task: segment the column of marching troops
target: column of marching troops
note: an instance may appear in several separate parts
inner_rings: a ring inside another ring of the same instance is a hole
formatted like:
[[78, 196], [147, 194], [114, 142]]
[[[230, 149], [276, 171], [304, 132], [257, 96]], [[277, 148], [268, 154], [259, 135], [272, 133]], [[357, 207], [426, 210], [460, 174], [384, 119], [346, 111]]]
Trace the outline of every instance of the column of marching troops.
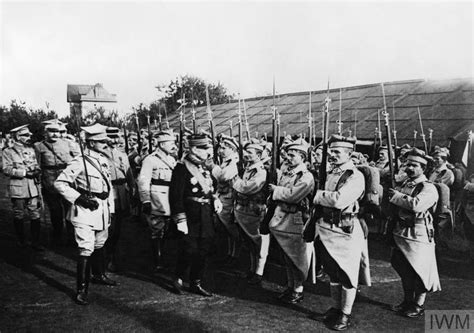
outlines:
[[[388, 151], [381, 146], [379, 159], [369, 165], [366, 155], [354, 150], [356, 142], [354, 138], [333, 135], [328, 142], [328, 168], [325, 186], [317, 186], [318, 166], [321, 162], [322, 146], [311, 148], [304, 139], [285, 138], [281, 147], [277, 184], [269, 184], [267, 175], [269, 168], [271, 144], [253, 138], [240, 147], [233, 137], [223, 135], [218, 138], [218, 165], [213, 162], [214, 147], [206, 134], [192, 134], [187, 137], [185, 155], [178, 161], [176, 137], [172, 131], [154, 132], [152, 142], [142, 142], [142, 151], [138, 151], [136, 133], [131, 133], [127, 139], [132, 150], [127, 156], [123, 149], [124, 140], [118, 128], [105, 127], [99, 124], [82, 128], [84, 136], [84, 146], [66, 133], [65, 125], [57, 120], [45, 121], [45, 140], [31, 145], [31, 134], [26, 124], [10, 131], [14, 141], [3, 149], [3, 173], [9, 177], [8, 190], [13, 209], [13, 224], [19, 246], [26, 246], [24, 227], [25, 215], [29, 215], [31, 230], [31, 247], [38, 251], [45, 250], [40, 243], [41, 212], [45, 201], [50, 213], [53, 246], [61, 244], [66, 225], [67, 242], [78, 246], [76, 304], [87, 305], [89, 282], [113, 286], [118, 284], [106, 275], [106, 269], [116, 271], [116, 250], [123, 218], [131, 212], [132, 198], [139, 198], [140, 213], [149, 225], [153, 255], [153, 267], [157, 270], [163, 268], [163, 243], [166, 233], [173, 232], [180, 235], [177, 259], [172, 285], [176, 294], [182, 294], [184, 276], [189, 269], [189, 291], [208, 297], [213, 295], [200, 284], [216, 237], [216, 220], [225, 228], [227, 241], [227, 255], [224, 265], [235, 268], [243, 243], [250, 253], [250, 266], [246, 277], [249, 284], [261, 285], [271, 238], [282, 250], [287, 276], [287, 288], [278, 298], [284, 303], [295, 304], [303, 299], [303, 284], [314, 261], [318, 277], [324, 271], [329, 277], [333, 307], [317, 318], [334, 330], [346, 330], [351, 323], [352, 308], [359, 285], [371, 285], [370, 277], [367, 238], [370, 219], [377, 215], [377, 227], [388, 231], [392, 252], [391, 263], [401, 278], [404, 294], [402, 302], [391, 308], [398, 313], [411, 318], [423, 316], [426, 293], [440, 290], [434, 239], [441, 229], [435, 222], [435, 210], [445, 195], [436, 184], [442, 183], [451, 188], [456, 185], [461, 191], [452, 191], [452, 200], [459, 193], [464, 194], [463, 200], [456, 198], [456, 206], [461, 202], [466, 234], [471, 241], [471, 256], [474, 256], [474, 175], [460, 183], [448, 162], [449, 150], [437, 147], [431, 157], [423, 151], [405, 145], [399, 149], [399, 168], [394, 189], [389, 184]], [[314, 236], [310, 239], [301, 237], [310, 216], [316, 223]], [[275, 208], [267, 226], [262, 223], [271, 203]], [[368, 209], [363, 204], [370, 196], [375, 197], [376, 209]], [[243, 149], [243, 161], [239, 161], [238, 149]], [[312, 155], [313, 165], [307, 164], [309, 151]], [[147, 154], [148, 144], [153, 145], [152, 154]]]

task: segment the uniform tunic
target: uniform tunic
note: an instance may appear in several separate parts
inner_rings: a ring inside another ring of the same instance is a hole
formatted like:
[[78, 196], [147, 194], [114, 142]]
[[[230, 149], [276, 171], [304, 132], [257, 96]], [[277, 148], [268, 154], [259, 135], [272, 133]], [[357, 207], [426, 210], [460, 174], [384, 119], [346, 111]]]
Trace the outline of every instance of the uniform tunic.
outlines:
[[134, 180], [131, 168], [126, 154], [116, 148], [110, 148], [106, 155], [108, 157], [110, 164], [111, 183], [113, 187], [113, 196], [115, 204], [115, 212], [128, 212], [130, 208], [130, 190], [133, 185], [134, 187]]
[[228, 232], [232, 237], [237, 238], [239, 235], [238, 228], [234, 220], [233, 214], [234, 204], [234, 199], [232, 187], [232, 179], [238, 174], [237, 163], [239, 157], [235, 155], [229, 157], [227, 160], [223, 161], [220, 166], [215, 166], [212, 171], [213, 176], [217, 182], [217, 195], [222, 203], [223, 207], [222, 211], [218, 215], [219, 219], [225, 227]]
[[[422, 175], [415, 179], [409, 179], [395, 188], [401, 193], [395, 193], [389, 202], [398, 207], [396, 219], [397, 224], [393, 232], [394, 238], [397, 248], [401, 251], [417, 274], [421, 279], [427, 291], [437, 291], [441, 289], [439, 279], [436, 261], [435, 251], [433, 219], [429, 209], [436, 205], [438, 198], [438, 194], [434, 185], [428, 182], [425, 176]], [[411, 220], [414, 226], [407, 226], [407, 222]]]
[[292, 169], [287, 168], [282, 172], [278, 180], [278, 186], [273, 190], [272, 198], [277, 204], [274, 214], [269, 224], [270, 231], [288, 257], [294, 264], [306, 279], [309, 270], [311, 255], [313, 250], [312, 243], [306, 243], [301, 236], [305, 222], [308, 217], [309, 203], [306, 199], [313, 191], [314, 187], [314, 180], [313, 176], [307, 169], [306, 164], [302, 164]]
[[454, 173], [449, 169], [448, 169], [446, 164], [444, 164], [434, 170], [433, 171], [429, 176], [428, 180], [431, 182], [436, 183], [442, 183], [450, 187], [453, 185], [455, 177], [454, 178]]
[[[320, 218], [316, 226], [316, 233], [319, 237], [322, 244], [331, 257], [337, 264], [342, 271], [346, 274], [352, 287], [356, 287], [359, 283], [367, 285], [371, 285], [370, 276], [367, 242], [357, 216], [359, 209], [358, 199], [362, 197], [365, 187], [364, 175], [355, 167], [351, 160], [341, 165], [337, 166], [328, 174], [325, 186], [325, 190], [318, 190], [314, 199], [314, 204], [320, 205], [327, 208], [332, 208], [340, 210], [341, 214], [353, 214], [352, 220], [354, 225], [352, 233], [345, 232], [342, 228], [325, 220], [325, 218]], [[335, 189], [341, 177], [347, 170], [351, 170], [352, 174], [338, 190]], [[359, 282], [359, 272], [361, 279]]]
[[236, 199], [234, 211], [236, 221], [249, 239], [260, 249], [262, 242], [262, 237], [259, 231], [260, 222], [263, 220], [266, 209], [265, 201], [266, 199], [262, 191], [265, 185], [267, 172], [262, 162], [258, 162], [245, 168], [242, 178], [236, 176], [233, 181], [232, 186], [236, 194]]
[[158, 148], [155, 152], [145, 158], [137, 181], [139, 195], [141, 203], [151, 202], [151, 215], [146, 215], [146, 219], [151, 231], [153, 240], [154, 239], [163, 237], [168, 224], [171, 213], [169, 201], [169, 186], [171, 181], [173, 169], [176, 167], [176, 160], [172, 156], [165, 153]]
[[103, 155], [92, 150], [87, 150], [83, 153], [87, 156], [86, 164], [91, 193], [103, 193], [106, 199], [101, 199], [95, 196], [93, 199], [99, 203], [99, 208], [93, 211], [75, 204], [75, 202], [82, 193], [87, 193], [88, 187], [84, 169], [84, 164], [82, 156], [75, 157], [62, 173], [58, 177], [54, 183], [56, 190], [68, 201], [72, 204], [68, 213], [68, 217], [75, 229], [76, 239], [82, 255], [91, 255], [95, 248], [101, 248], [107, 239], [107, 231], [110, 224], [111, 213], [114, 213], [114, 202], [110, 174], [110, 167], [108, 159]]
[[41, 202], [39, 196], [39, 187], [38, 180], [26, 178], [26, 172], [31, 171], [38, 170], [39, 166], [36, 159], [34, 149], [17, 142], [14, 142], [12, 146], [3, 150], [3, 171], [6, 176], [10, 176], [7, 186], [7, 195], [11, 198], [13, 206], [13, 217], [20, 220], [24, 218], [24, 212], [26, 208], [31, 219], [39, 219], [41, 215]]

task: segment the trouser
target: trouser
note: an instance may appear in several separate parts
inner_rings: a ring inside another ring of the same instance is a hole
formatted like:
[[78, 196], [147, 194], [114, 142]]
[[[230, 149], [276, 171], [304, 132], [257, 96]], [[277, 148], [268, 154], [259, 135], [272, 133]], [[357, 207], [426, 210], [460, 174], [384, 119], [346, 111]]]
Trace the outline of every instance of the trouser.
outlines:
[[306, 277], [295, 265], [285, 252], [283, 252], [284, 259], [287, 276], [287, 286], [293, 290], [296, 291], [301, 292], [303, 289], [303, 283], [306, 279]]
[[20, 243], [25, 243], [24, 227], [25, 211], [26, 211], [30, 218], [31, 239], [33, 244], [35, 245], [39, 244], [40, 232], [40, 227], [41, 223], [40, 216], [41, 209], [39, 197], [35, 197], [31, 198], [13, 198], [11, 199], [13, 210], [13, 220], [14, 228], [17, 238]]
[[80, 256], [91, 256], [95, 249], [98, 249], [103, 247], [108, 237], [108, 229], [100, 230], [93, 230], [91, 226], [85, 225], [74, 225], [75, 239], [77, 243]]
[[427, 291], [420, 277], [415, 271], [403, 253], [398, 249], [394, 248], [392, 252], [391, 261], [392, 266], [401, 278], [403, 288], [405, 296], [405, 300], [409, 302], [413, 302], [418, 296], [423, 294], [427, 292]]
[[315, 263], [315, 269], [316, 273], [322, 269], [322, 265], [321, 246], [321, 242], [317, 242], [315, 239], [314, 243], [314, 247]]
[[171, 222], [171, 218], [169, 216], [155, 215], [151, 214], [149, 215], [145, 215], [145, 218], [151, 233], [151, 239], [163, 239], [167, 230], [168, 230], [169, 226]]
[[324, 271], [329, 275], [331, 282], [340, 284], [348, 289], [353, 287], [347, 274], [342, 270], [337, 262], [333, 258], [329, 253], [319, 237], [315, 241], [316, 245], [320, 250], [321, 260], [324, 267]]
[[208, 257], [210, 253], [213, 241], [212, 238], [202, 238], [185, 235], [179, 242], [179, 247], [176, 271], [176, 277], [183, 279], [186, 270], [190, 267], [190, 281], [202, 280]]
[[117, 212], [111, 215], [111, 223], [108, 230], [108, 237], [105, 245], [106, 245], [107, 250], [108, 254], [111, 254], [115, 252], [119, 238], [120, 238], [121, 231], [123, 218], [120, 210]]
[[52, 235], [54, 243], [60, 241], [63, 232], [64, 224], [66, 225], [67, 233], [68, 235], [73, 234], [73, 229], [71, 223], [68, 221], [66, 221], [66, 213], [70, 207], [70, 203], [65, 200], [59, 193], [51, 192], [43, 190], [43, 197], [49, 209], [51, 222], [53, 230]]

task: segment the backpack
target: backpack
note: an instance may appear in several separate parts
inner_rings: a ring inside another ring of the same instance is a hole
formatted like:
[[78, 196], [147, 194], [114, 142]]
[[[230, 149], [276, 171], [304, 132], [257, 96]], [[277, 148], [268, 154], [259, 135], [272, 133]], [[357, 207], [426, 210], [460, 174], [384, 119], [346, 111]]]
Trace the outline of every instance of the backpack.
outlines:
[[449, 187], [445, 184], [441, 183], [433, 183], [437, 190], [439, 198], [437, 203], [432, 212], [434, 220], [434, 225], [438, 236], [441, 234], [446, 234], [447, 236], [451, 236], [453, 232], [453, 218], [452, 211], [450, 205], [450, 191]]

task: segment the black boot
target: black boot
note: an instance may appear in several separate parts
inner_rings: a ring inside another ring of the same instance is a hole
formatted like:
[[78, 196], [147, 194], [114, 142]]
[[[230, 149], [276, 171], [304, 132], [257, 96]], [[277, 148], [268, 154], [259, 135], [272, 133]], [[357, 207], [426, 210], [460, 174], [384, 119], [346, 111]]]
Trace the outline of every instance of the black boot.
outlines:
[[31, 245], [33, 249], [40, 252], [45, 250], [43, 246], [40, 245], [40, 223], [41, 223], [40, 219], [34, 219], [30, 221], [31, 237], [32, 241]]
[[18, 245], [21, 247], [25, 247], [26, 245], [24, 233], [24, 223], [22, 219], [14, 219], [13, 222], [15, 231], [17, 238]]
[[88, 293], [88, 289], [90, 277], [90, 261], [89, 257], [85, 256], [80, 256], [77, 263], [77, 273], [76, 277], [77, 279], [77, 292], [75, 300], [77, 304], [82, 305], [87, 305], [88, 303], [87, 297]]
[[91, 265], [92, 271], [92, 275], [91, 282], [95, 284], [99, 284], [111, 286], [116, 286], [117, 282], [108, 278], [105, 274], [105, 253], [103, 248], [95, 249], [91, 257], [92, 260]]
[[214, 295], [210, 292], [209, 292], [202, 287], [201, 285], [201, 281], [199, 280], [195, 280], [191, 283], [190, 290], [190, 291], [199, 295], [206, 297], [211, 297]]
[[151, 240], [152, 244], [153, 264], [153, 271], [156, 272], [163, 270], [165, 266], [163, 262], [162, 253], [163, 240], [159, 238], [157, 239], [153, 239]]

